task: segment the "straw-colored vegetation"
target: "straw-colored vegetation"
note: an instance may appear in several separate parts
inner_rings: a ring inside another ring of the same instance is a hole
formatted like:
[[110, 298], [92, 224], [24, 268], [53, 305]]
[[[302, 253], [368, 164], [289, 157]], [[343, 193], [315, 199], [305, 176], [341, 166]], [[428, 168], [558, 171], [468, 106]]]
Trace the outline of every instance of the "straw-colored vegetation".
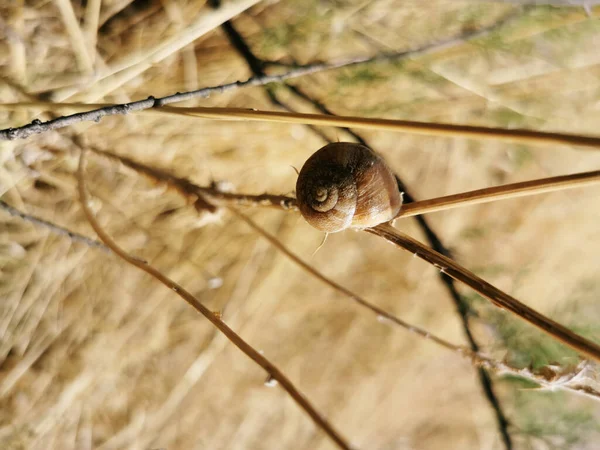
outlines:
[[[243, 207], [235, 196], [210, 196], [216, 191], [293, 196], [296, 173], [308, 156], [329, 140], [354, 140], [345, 130], [328, 127], [315, 129], [301, 123], [226, 121], [154, 111], [150, 114], [118, 115], [0, 144], [0, 449], [332, 449], [336, 444], [257, 366], [175, 293], [107, 250], [90, 226], [100, 227], [137, 261], [145, 261], [184, 288], [279, 369], [351, 446], [362, 449], [509, 449], [499, 430], [498, 412], [484, 394], [476, 366], [481, 364], [490, 374], [498, 407], [509, 423], [504, 427], [514, 449], [595, 449], [600, 439], [600, 375], [596, 365], [465, 287], [456, 283], [470, 328], [482, 352], [471, 355], [460, 317], [438, 269], [368, 233], [348, 231], [331, 235], [314, 256], [323, 236], [304, 222], [293, 207]], [[409, 58], [396, 58], [323, 71], [286, 81], [316, 103], [301, 98], [283, 83], [241, 88], [177, 106], [284, 110], [268, 96], [301, 113], [320, 113], [319, 104], [339, 115], [598, 135], [600, 8], [540, 6], [523, 7], [511, 2], [379, 0], [375, 1], [224, 0], [218, 8], [197, 0], [0, 2], [0, 103], [0, 130], [66, 114], [47, 102], [119, 103], [234, 82], [256, 75], [231, 44], [228, 19], [269, 74], [282, 73], [297, 65], [413, 50], [490, 27], [479, 37]], [[600, 187], [593, 172], [575, 189], [570, 180], [539, 185], [546, 193], [437, 211], [464, 198], [411, 205], [395, 225], [402, 232], [427, 243], [422, 226], [411, 215], [431, 209], [425, 218], [457, 262], [496, 287], [593, 342], [599, 342]], [[573, 146], [392, 132], [367, 128], [355, 130], [387, 160], [414, 198], [421, 200], [506, 184], [600, 169], [600, 151]], [[87, 218], [80, 200], [77, 171], [81, 148], [88, 148], [84, 180], [89, 197]], [[280, 242], [275, 245], [256, 230], [255, 222]], [[202, 191], [215, 208], [193, 202]], [[262, 204], [277, 206], [280, 197], [264, 197]], [[290, 258], [290, 251], [310, 265], [303, 267]], [[195, 192], [183, 179], [208, 190]], [[254, 223], [232, 210], [232, 203]]]

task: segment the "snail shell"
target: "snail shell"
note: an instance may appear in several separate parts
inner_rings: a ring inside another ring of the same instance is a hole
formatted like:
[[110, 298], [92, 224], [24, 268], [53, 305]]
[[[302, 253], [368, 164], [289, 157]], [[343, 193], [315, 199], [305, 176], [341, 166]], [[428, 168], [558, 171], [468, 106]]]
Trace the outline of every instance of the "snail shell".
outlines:
[[402, 195], [399, 190], [396, 178], [383, 159], [364, 145], [353, 143], [331, 143], [318, 150], [306, 161], [299, 174], [296, 186], [297, 203], [301, 213], [308, 223], [319, 230], [329, 233], [338, 232], [350, 227], [367, 228], [389, 221], [397, 215], [402, 205]]

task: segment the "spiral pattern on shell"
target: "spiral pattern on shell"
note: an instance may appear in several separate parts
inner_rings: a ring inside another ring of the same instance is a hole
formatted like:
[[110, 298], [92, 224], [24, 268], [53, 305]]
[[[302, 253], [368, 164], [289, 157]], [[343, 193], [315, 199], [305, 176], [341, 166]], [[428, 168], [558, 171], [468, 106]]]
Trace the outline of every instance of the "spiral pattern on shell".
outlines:
[[368, 148], [360, 144], [350, 143], [333, 143], [325, 146], [317, 151], [306, 161], [299, 174], [296, 186], [296, 192], [299, 209], [304, 218], [315, 228], [330, 233], [341, 231], [350, 227], [365, 228], [389, 221], [397, 215], [402, 203], [402, 195], [399, 191], [396, 179], [384, 160]]

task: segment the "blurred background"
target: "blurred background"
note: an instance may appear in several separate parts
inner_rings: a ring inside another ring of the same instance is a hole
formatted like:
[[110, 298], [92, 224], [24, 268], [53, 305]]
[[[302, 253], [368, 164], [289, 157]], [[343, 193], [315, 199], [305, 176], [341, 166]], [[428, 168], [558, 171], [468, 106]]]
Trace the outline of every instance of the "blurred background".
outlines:
[[[326, 71], [267, 86], [242, 88], [181, 105], [237, 107], [375, 117], [597, 134], [600, 121], [600, 9], [591, 2], [498, 2], [471, 0], [224, 0], [210, 3], [199, 0], [16, 0], [0, 4], [0, 129], [69, 112], [31, 102], [119, 103], [228, 83], [264, 73], [284, 73], [299, 64], [383, 55], [377, 61]], [[373, 316], [303, 271], [236, 217], [228, 213], [200, 214], [178, 192], [145, 178], [123, 164], [91, 154], [86, 173], [95, 216], [117, 242], [179, 282], [284, 371], [357, 449], [599, 449], [600, 402], [573, 393], [543, 390], [516, 377], [484, 375], [459, 356]], [[280, 388], [264, 386], [267, 375], [170, 290], [108, 252], [2, 211], [0, 218], [0, 449], [334, 449], [334, 445]], [[95, 239], [78, 202], [76, 171], [78, 153], [74, 138], [203, 185], [221, 181], [237, 192], [293, 195], [296, 173], [308, 156], [330, 140], [363, 140], [384, 156], [414, 198], [423, 199], [496, 185], [600, 168], [600, 154], [594, 150], [555, 145], [541, 146], [363, 130], [315, 129], [299, 124], [252, 123], [185, 118], [142, 112], [78, 125], [16, 141], [0, 143], [0, 193], [2, 201], [27, 214]], [[493, 284], [590, 339], [600, 341], [600, 226], [600, 187], [590, 187], [430, 214], [422, 221], [402, 218], [395, 226], [426, 243], [434, 234], [459, 262]], [[296, 213], [252, 207], [251, 217], [319, 271], [383, 308], [454, 343], [468, 345], [465, 324], [483, 351], [516, 367], [573, 366], [578, 356], [460, 285], [451, 291], [436, 269], [371, 235], [350, 231], [334, 234], [314, 256], [323, 237]], [[410, 59], [385, 56], [448, 40], [453, 44]]]

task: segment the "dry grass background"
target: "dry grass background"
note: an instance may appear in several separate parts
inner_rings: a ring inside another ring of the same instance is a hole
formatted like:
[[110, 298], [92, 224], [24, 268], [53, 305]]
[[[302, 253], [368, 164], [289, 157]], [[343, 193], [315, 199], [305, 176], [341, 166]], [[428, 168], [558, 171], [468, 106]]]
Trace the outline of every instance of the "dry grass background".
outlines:
[[[281, 390], [264, 386], [265, 374], [170, 291], [115, 257], [1, 212], [0, 225], [0, 449], [328, 449], [334, 446]], [[350, 441], [360, 449], [503, 449], [495, 419], [472, 366], [446, 350], [376, 319], [300, 270], [239, 220], [227, 213], [203, 218], [174, 191], [153, 183], [123, 166], [91, 154], [86, 177], [99, 221], [128, 251], [149, 261], [190, 290], [252, 344], [280, 366]], [[530, 8], [493, 36], [408, 62], [371, 64], [321, 73], [292, 81], [338, 114], [551, 130], [597, 134], [600, 121], [600, 40], [599, 9], [540, 7]], [[0, 3], [0, 69], [4, 79], [16, 81], [30, 94], [55, 100], [119, 102], [245, 79], [252, 74], [216, 23], [205, 34], [123, 84], [108, 85], [90, 78], [184, 32], [186, 25], [212, 10], [204, 2], [193, 0], [72, 2], [36, 0]], [[69, 136], [76, 132], [91, 144], [206, 185], [212, 180], [230, 182], [238, 192], [288, 194], [294, 190], [297, 167], [324, 142], [305, 126], [177, 118], [139, 113], [0, 144], [0, 195], [16, 208], [93, 237], [78, 202], [75, 174], [77, 156]], [[433, 214], [427, 219], [459, 261], [502, 289], [586, 336], [599, 340], [600, 189], [595, 187], [499, 202]], [[232, 21], [257, 55], [264, 60], [300, 63], [413, 48], [490, 25], [520, 8], [512, 4], [468, 1], [260, 1]], [[323, 249], [311, 256], [323, 237], [294, 213], [253, 208], [251, 216], [319, 270], [382, 307], [453, 342], [463, 343], [464, 335], [454, 307], [434, 268], [366, 233], [346, 232], [330, 236]], [[423, 199], [477, 188], [599, 168], [598, 151], [371, 132], [362, 135], [383, 155], [417, 198]], [[540, 391], [511, 377], [494, 377], [495, 389], [509, 422], [515, 448], [550, 449], [559, 448], [598, 449], [600, 404], [572, 393]], [[507, 314], [496, 310], [467, 290], [460, 289], [472, 308], [471, 325], [485, 351], [519, 366], [576, 363], [575, 355]], [[191, 104], [273, 109], [262, 87], [237, 90]], [[0, 111], [1, 128], [27, 123], [43, 111]], [[27, 100], [14, 86], [0, 82], [0, 101], [6, 103]], [[314, 111], [279, 86], [271, 86], [281, 98], [301, 111]], [[413, 219], [403, 219], [396, 226], [419, 239], [424, 238]], [[81, 37], [60, 16], [71, 5]], [[349, 139], [343, 131], [324, 130], [332, 138]], [[92, 13], [99, 6], [98, 26]]]

